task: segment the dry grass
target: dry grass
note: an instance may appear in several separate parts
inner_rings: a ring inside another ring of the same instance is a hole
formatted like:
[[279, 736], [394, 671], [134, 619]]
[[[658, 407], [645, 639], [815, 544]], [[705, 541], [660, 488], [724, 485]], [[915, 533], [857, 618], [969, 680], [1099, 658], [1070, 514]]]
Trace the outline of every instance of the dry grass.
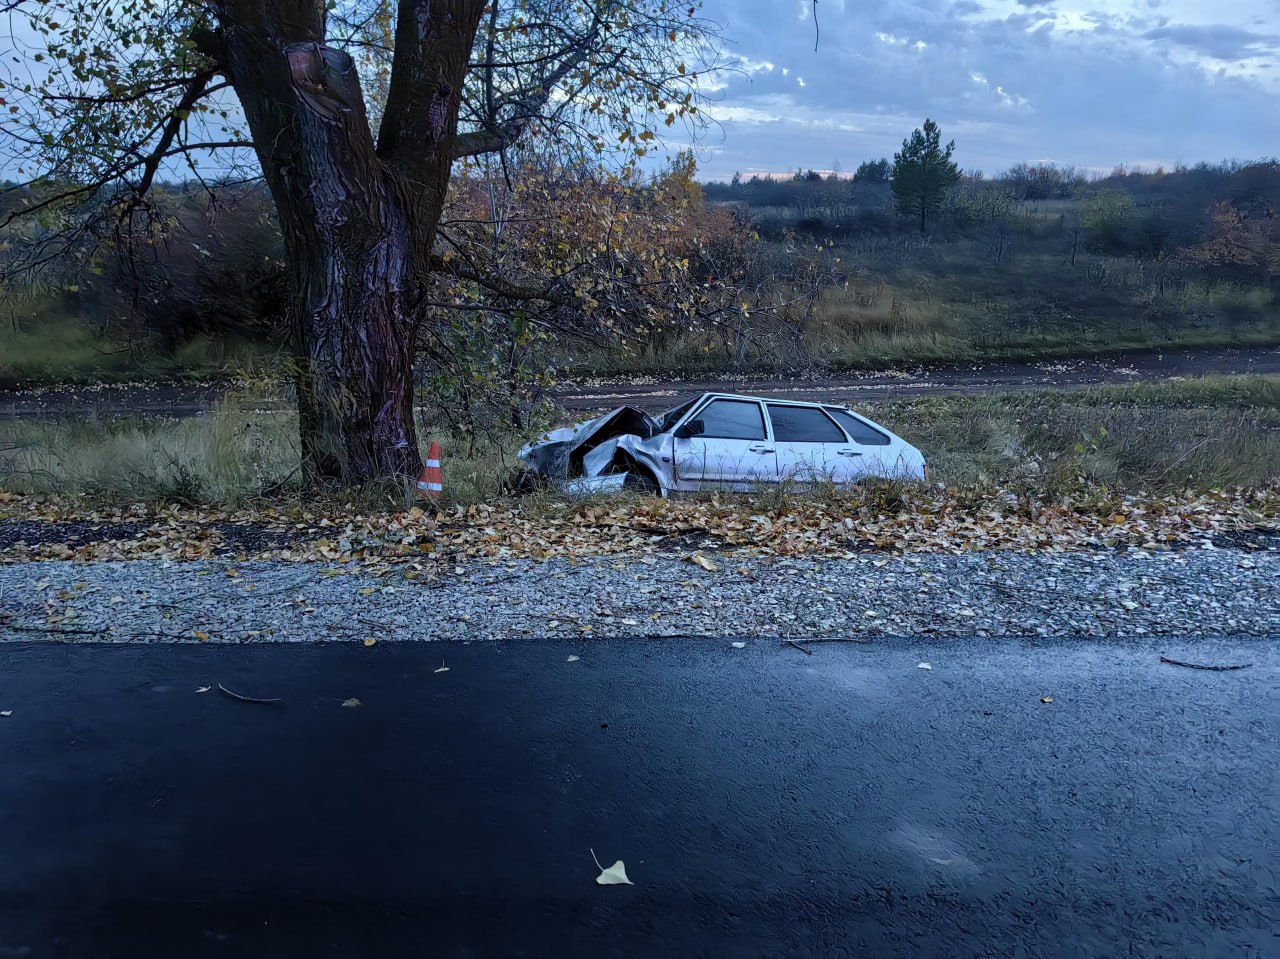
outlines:
[[1002, 486], [1050, 493], [1093, 486], [1152, 492], [1267, 485], [1280, 476], [1280, 381], [1263, 377], [1213, 377], [1173, 382], [988, 396], [930, 398], [865, 404], [865, 411], [924, 449], [935, 478], [958, 487]]
[[[1001, 488], [1049, 495], [1088, 487], [1150, 492], [1264, 486], [1280, 478], [1280, 382], [1263, 377], [1223, 377], [1083, 390], [917, 399], [865, 404], [864, 409], [924, 450], [935, 480], [960, 488]], [[298, 446], [293, 414], [260, 411], [261, 392], [230, 393], [209, 415], [187, 419], [131, 418], [99, 421], [19, 420], [0, 422], [0, 487], [11, 492], [72, 494], [125, 502], [167, 500], [197, 503], [238, 503], [269, 493], [297, 496]], [[492, 503], [506, 495], [521, 438], [512, 435], [466, 457], [443, 437], [446, 504]], [[870, 496], [886, 509], [903, 499], [903, 488], [893, 483], [853, 492], [836, 488], [796, 488], [783, 485], [760, 492], [760, 501], [781, 508], [798, 497], [834, 500]], [[545, 491], [525, 500], [531, 510], [564, 498]], [[371, 507], [397, 507], [385, 491], [368, 499]]]
[[299, 456], [295, 416], [289, 413], [260, 411], [250, 397], [231, 392], [207, 415], [188, 418], [136, 417], [95, 420], [39, 419], [0, 422], [0, 484], [11, 492], [49, 492], [120, 499], [168, 499], [187, 502], [236, 502], [288, 481], [296, 472]]

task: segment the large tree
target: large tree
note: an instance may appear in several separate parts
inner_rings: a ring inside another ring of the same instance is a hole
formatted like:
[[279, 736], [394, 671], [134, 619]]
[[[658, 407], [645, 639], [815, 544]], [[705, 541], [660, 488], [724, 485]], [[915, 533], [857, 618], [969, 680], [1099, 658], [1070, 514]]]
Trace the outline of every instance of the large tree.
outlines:
[[922, 129], [916, 129], [903, 143], [901, 151], [895, 153], [890, 186], [900, 214], [918, 219], [921, 233], [925, 232], [928, 218], [937, 214], [948, 193], [960, 180], [959, 167], [953, 162], [954, 140], [942, 146], [940, 127], [933, 121], [927, 118]]
[[223, 149], [247, 151], [270, 191], [282, 230], [293, 293], [292, 328], [304, 469], [309, 480], [351, 484], [415, 476], [420, 464], [413, 412], [415, 335], [441, 271], [503, 296], [548, 295], [511, 287], [501, 276], [468, 273], [467, 259], [440, 242], [438, 228], [456, 163], [505, 154], [528, 137], [565, 145], [576, 155], [619, 150], [628, 173], [664, 127], [696, 113], [696, 65], [705, 62], [714, 35], [685, 0], [264, 0], [11, 0], [10, 75], [0, 80], [8, 168], [25, 176], [18, 215], [41, 216], [40, 237], [20, 266], [31, 269], [74, 253], [79, 242], [106, 237], [118, 243], [155, 236], [147, 197], [153, 185], [183, 162], [188, 175], [234, 178], [239, 167], [209, 155]]

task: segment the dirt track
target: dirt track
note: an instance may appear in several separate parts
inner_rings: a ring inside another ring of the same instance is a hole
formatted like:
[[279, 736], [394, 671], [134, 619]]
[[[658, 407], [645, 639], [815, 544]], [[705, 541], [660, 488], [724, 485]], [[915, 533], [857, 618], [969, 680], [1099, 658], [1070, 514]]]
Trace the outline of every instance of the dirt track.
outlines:
[[[1249, 374], [1280, 376], [1280, 348], [1262, 348], [1140, 353], [1032, 362], [992, 362], [939, 368], [911, 367], [861, 373], [773, 378], [750, 375], [663, 381], [655, 377], [593, 381], [563, 386], [554, 395], [567, 410], [590, 412], [629, 404], [652, 412], [672, 407], [678, 398], [711, 390], [848, 403], [877, 399], [1117, 384], [1216, 374]], [[225, 389], [214, 386], [133, 386], [59, 387], [0, 392], [0, 420], [22, 417], [154, 415], [176, 417], [194, 416], [207, 412]]]
[[566, 409], [587, 411], [607, 409], [626, 404], [650, 411], [671, 408], [680, 397], [714, 390], [785, 398], [852, 403], [873, 399], [1078, 387], [1151, 381], [1216, 374], [1247, 374], [1280, 376], [1280, 347], [1130, 354], [1033, 362], [995, 362], [929, 369], [921, 367], [828, 376], [799, 377], [786, 379], [749, 376], [663, 382], [643, 378], [630, 383], [615, 381], [563, 388], [557, 398]]

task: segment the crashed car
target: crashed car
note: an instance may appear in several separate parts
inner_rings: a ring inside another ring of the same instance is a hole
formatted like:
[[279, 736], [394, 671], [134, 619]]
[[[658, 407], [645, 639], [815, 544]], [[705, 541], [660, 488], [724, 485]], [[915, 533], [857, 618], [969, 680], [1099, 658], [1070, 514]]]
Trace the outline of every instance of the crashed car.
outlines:
[[656, 419], [636, 408], [625, 406], [575, 426], [557, 429], [521, 448], [519, 455], [533, 475], [579, 493], [632, 489], [657, 495], [713, 489], [745, 492], [761, 485], [781, 482], [855, 484], [868, 479], [925, 480], [926, 466], [922, 452], [887, 429], [842, 406], [706, 392], [679, 405]]

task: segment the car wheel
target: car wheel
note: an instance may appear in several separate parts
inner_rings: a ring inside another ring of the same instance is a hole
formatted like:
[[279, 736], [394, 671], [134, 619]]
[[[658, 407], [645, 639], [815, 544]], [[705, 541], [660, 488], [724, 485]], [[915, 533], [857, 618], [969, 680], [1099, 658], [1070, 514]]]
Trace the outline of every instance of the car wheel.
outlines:
[[637, 470], [631, 470], [627, 475], [623, 485], [623, 489], [647, 496], [661, 496], [661, 490], [655, 479], [647, 473]]

